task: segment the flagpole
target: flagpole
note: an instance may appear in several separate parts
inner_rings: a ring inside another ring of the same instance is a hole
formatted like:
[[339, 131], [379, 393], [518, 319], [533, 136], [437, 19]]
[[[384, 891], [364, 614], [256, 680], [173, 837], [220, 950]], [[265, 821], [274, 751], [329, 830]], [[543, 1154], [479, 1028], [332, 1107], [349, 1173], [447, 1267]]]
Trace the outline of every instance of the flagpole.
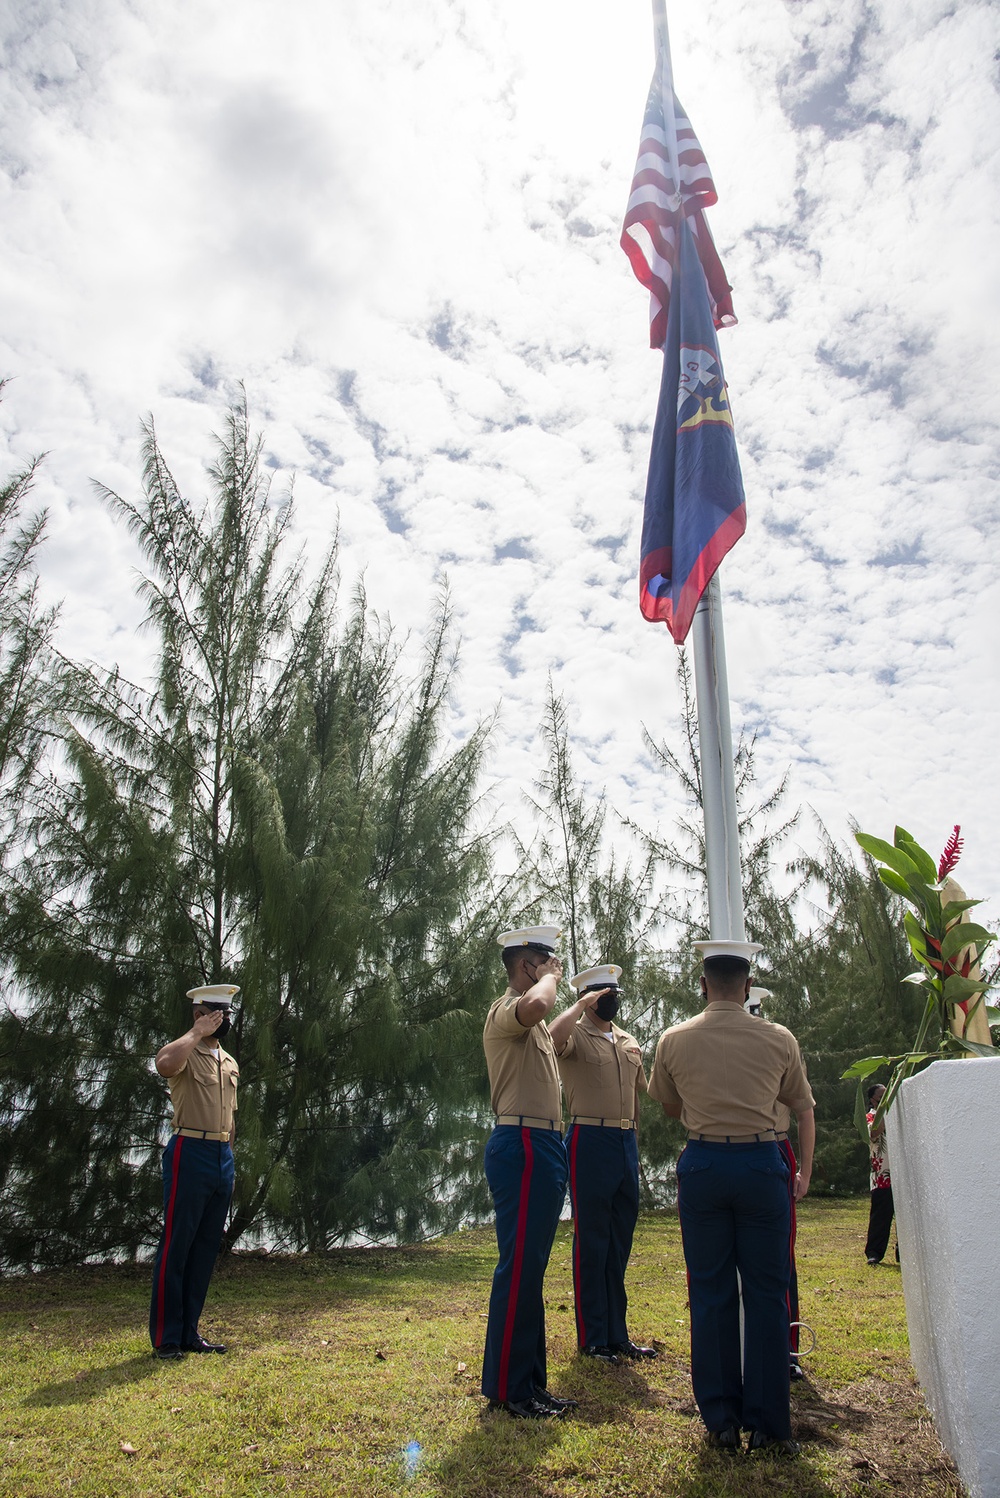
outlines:
[[675, 208], [681, 204], [681, 184], [678, 153], [673, 89], [672, 64], [665, 0], [653, 0], [654, 31], [656, 52], [659, 67], [665, 138], [665, 148], [674, 187]]
[[[715, 573], [698, 603], [692, 626], [701, 769], [710, 932], [711, 939], [745, 940], [737, 807], [720, 584]], [[652, 0], [656, 53], [660, 75], [666, 152], [679, 208], [681, 200], [671, 57], [665, 0]]]
[[705, 853], [711, 939], [745, 941], [737, 803], [720, 585], [717, 573], [712, 578], [697, 605], [692, 627], [705, 836]]

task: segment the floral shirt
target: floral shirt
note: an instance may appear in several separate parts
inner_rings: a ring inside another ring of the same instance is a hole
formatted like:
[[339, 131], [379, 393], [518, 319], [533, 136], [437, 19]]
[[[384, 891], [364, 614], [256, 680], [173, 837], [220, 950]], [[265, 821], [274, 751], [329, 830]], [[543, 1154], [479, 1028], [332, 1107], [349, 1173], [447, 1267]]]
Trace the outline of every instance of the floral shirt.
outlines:
[[877, 1140], [871, 1137], [870, 1131], [876, 1110], [870, 1110], [866, 1115], [870, 1139], [870, 1186], [872, 1190], [891, 1187], [887, 1142], [883, 1125], [880, 1136]]

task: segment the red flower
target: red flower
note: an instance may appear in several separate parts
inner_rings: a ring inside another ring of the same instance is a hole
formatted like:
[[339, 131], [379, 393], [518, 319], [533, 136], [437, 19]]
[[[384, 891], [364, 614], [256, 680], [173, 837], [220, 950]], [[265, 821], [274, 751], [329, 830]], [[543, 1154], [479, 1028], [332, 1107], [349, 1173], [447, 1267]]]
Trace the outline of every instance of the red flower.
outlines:
[[959, 860], [964, 840], [960, 836], [960, 825], [955, 825], [951, 836], [946, 844], [938, 866], [938, 882], [942, 882], [955, 867]]

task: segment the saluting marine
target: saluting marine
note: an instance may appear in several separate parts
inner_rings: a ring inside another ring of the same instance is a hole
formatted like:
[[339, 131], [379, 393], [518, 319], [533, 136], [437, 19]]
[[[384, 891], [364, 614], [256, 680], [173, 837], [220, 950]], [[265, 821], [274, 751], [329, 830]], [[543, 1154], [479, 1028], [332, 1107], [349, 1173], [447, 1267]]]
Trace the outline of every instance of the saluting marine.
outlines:
[[499, 1259], [492, 1282], [481, 1389], [492, 1409], [502, 1409], [516, 1418], [547, 1419], [563, 1416], [576, 1401], [558, 1399], [547, 1391], [543, 1280], [565, 1196], [567, 1167], [562, 1134], [561, 1092], [555, 1054], [545, 1019], [553, 1007], [562, 967], [554, 952], [560, 929], [546, 925], [509, 932], [498, 938], [510, 986], [489, 1010], [484, 1029], [484, 1044], [496, 1123], [485, 1150], [485, 1169], [495, 1208]]
[[[789, 1168], [776, 1140], [782, 1104], [797, 1115], [801, 1158], [792, 1191], [797, 1202], [808, 1191], [815, 1136], [814, 1102], [796, 1039], [787, 1029], [744, 1012], [750, 985], [750, 958], [761, 949], [757, 943], [710, 941], [695, 944], [703, 956], [702, 990], [706, 1002], [702, 1014], [668, 1029], [660, 1038], [649, 1084], [650, 1095], [685, 1125], [689, 1138], [677, 1164], [678, 1206], [689, 1281], [692, 1385], [711, 1445], [734, 1452], [741, 1450], [741, 1431], [748, 1431], [748, 1451], [798, 1452], [791, 1435], [789, 1396]], [[740, 1358], [740, 1276], [746, 1341]]]
[[194, 1005], [192, 1026], [183, 1036], [159, 1049], [154, 1062], [159, 1074], [168, 1079], [173, 1110], [172, 1135], [163, 1156], [164, 1225], [154, 1265], [149, 1327], [154, 1356], [168, 1361], [182, 1358], [185, 1353], [226, 1353], [225, 1345], [205, 1341], [198, 1332], [198, 1323], [220, 1246], [234, 1183], [233, 1149], [239, 1068], [234, 1058], [218, 1044], [230, 1029], [230, 1009], [239, 989], [231, 985], [207, 985], [187, 991]]
[[627, 1298], [624, 1281], [639, 1205], [638, 1147], [638, 1092], [647, 1088], [639, 1045], [632, 1036], [612, 1022], [619, 1009], [621, 967], [611, 963], [580, 972], [569, 981], [580, 996], [549, 1025], [571, 1121], [566, 1140], [574, 1229], [572, 1260], [578, 1345], [582, 1355], [616, 1363], [622, 1358], [655, 1358], [657, 1350], [632, 1342], [626, 1324]]

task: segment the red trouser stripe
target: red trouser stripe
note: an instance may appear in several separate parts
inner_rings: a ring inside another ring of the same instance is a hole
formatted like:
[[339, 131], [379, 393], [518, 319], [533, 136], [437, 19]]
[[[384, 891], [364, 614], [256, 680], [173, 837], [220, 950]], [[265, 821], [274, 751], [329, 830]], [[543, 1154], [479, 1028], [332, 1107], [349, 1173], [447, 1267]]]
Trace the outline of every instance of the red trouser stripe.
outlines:
[[[797, 1171], [797, 1162], [790, 1140], [786, 1140], [778, 1143], [790, 1168], [789, 1185], [790, 1220], [789, 1255], [789, 1265], [790, 1277], [794, 1267], [794, 1256], [796, 1240], [797, 1226], [795, 1192], [795, 1182]], [[793, 1324], [793, 1311], [790, 1286], [786, 1298], [790, 1329], [790, 1351], [792, 1355], [797, 1354], [799, 1343], [799, 1329], [797, 1324]]]
[[578, 1339], [578, 1344], [582, 1348], [588, 1345], [585, 1325], [582, 1310], [582, 1286], [580, 1256], [580, 1224], [577, 1197], [577, 1180], [576, 1176], [577, 1150], [579, 1138], [579, 1125], [573, 1129], [573, 1137], [570, 1153], [570, 1189], [574, 1220], [574, 1240], [573, 1263], [574, 1289]]
[[172, 1230], [173, 1214], [179, 1176], [179, 1167], [183, 1137], [177, 1134], [173, 1158], [171, 1186], [165, 1219], [164, 1238], [157, 1291], [157, 1304], [156, 1347], [161, 1345], [163, 1333], [165, 1305], [165, 1282]]
[[499, 1365], [498, 1394], [500, 1401], [507, 1401], [508, 1368], [516, 1315], [520, 1280], [522, 1271], [533, 1161], [533, 1155], [530, 1130], [525, 1126], [521, 1131], [525, 1157], [522, 1176], [511, 1283]]

